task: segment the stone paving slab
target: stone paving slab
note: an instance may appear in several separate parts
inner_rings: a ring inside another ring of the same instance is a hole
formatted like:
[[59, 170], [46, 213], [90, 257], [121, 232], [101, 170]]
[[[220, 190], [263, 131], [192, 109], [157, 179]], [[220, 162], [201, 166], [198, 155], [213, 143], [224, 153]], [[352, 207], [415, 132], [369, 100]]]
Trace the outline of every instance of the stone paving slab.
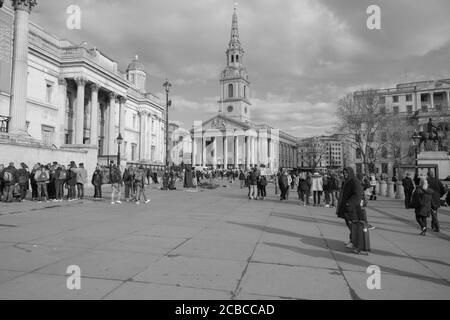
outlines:
[[180, 286], [169, 286], [154, 284], [148, 284], [128, 282], [112, 292], [104, 300], [227, 300], [231, 299], [231, 294], [227, 292], [222, 291], [193, 288], [188, 288]]
[[28, 274], [2, 284], [0, 287], [0, 300], [88, 300], [99, 300], [119, 286], [122, 282], [108, 280], [83, 278], [81, 284], [81, 290], [67, 290], [67, 277], [50, 275], [36, 274]]
[[226, 291], [231, 294], [236, 288], [246, 266], [246, 262], [217, 260], [215, 259], [207, 259], [179, 256], [168, 256], [160, 260], [132, 279], [139, 282], [145, 282], [205, 289], [213, 289]]

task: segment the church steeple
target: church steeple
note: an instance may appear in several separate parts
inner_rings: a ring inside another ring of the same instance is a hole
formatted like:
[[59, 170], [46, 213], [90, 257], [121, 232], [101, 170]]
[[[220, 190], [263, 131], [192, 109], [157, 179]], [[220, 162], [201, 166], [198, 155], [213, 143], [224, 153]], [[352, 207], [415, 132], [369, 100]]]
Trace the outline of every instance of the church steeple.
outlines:
[[235, 7], [232, 17], [231, 38], [226, 52], [227, 60], [226, 69], [222, 72], [220, 81], [221, 85], [221, 97], [219, 111], [220, 112], [227, 116], [242, 122], [250, 122], [251, 106], [249, 101], [250, 91], [250, 85], [247, 72], [243, 64], [244, 51], [241, 45], [239, 35], [237, 11]]

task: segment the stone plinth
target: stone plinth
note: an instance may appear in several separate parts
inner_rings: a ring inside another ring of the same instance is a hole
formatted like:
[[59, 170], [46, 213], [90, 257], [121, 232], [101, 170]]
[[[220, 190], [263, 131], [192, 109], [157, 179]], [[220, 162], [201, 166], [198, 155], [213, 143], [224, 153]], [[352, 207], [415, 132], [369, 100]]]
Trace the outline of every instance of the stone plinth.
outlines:
[[388, 181], [387, 184], [386, 196], [390, 198], [395, 198], [394, 186], [394, 182], [390, 181]]
[[444, 179], [450, 175], [450, 157], [448, 152], [442, 151], [427, 151], [425, 152], [421, 152], [418, 156], [418, 162], [419, 166], [422, 165], [438, 165], [439, 179]]
[[378, 195], [381, 196], [386, 196], [387, 187], [386, 182], [387, 181], [382, 180], [379, 185], [379, 191]]
[[396, 194], [395, 198], [400, 200], [404, 200], [405, 199], [405, 195], [403, 186], [402, 182], [398, 181], [396, 184], [397, 193]]

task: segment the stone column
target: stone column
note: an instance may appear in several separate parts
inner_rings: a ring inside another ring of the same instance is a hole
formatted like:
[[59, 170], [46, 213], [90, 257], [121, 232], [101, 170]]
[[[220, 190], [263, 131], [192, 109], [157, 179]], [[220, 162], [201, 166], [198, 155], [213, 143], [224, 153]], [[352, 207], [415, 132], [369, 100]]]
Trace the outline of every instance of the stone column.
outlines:
[[94, 83], [90, 85], [91, 91], [91, 110], [90, 137], [90, 145], [93, 145], [97, 146], [98, 144], [98, 113], [99, 109], [98, 100], [98, 92], [100, 87], [98, 84]]
[[145, 159], [146, 145], [146, 123], [147, 113], [143, 110], [139, 112], [140, 118], [140, 156], [139, 156], [141, 161]]
[[434, 109], [434, 93], [432, 92], [430, 92], [431, 105], [430, 109], [431, 109], [430, 111]]
[[85, 96], [85, 91], [86, 79], [82, 77], [76, 77], [75, 81], [77, 85], [77, 99], [75, 117], [75, 145], [84, 145], [84, 118]]
[[223, 164], [224, 162], [224, 169], [227, 169], [228, 165], [228, 138], [227, 134], [224, 138], [223, 136], [224, 154], [223, 159], [224, 159]]
[[10, 114], [11, 120], [9, 130], [10, 134], [27, 135], [26, 121], [27, 111], [27, 89], [28, 67], [28, 50], [29, 46], [28, 42], [29, 32], [29, 15], [36, 2], [32, 0], [13, 0], [12, 5], [14, 9], [14, 24], [12, 68], [11, 90], [10, 105]]
[[197, 164], [197, 139], [194, 137], [192, 140], [192, 166], [196, 166]]
[[213, 160], [213, 164], [214, 168], [217, 168], [217, 152], [218, 154], [217, 145], [217, 137], [214, 137], [213, 143], [214, 155]]
[[380, 180], [379, 194], [377, 195], [382, 196], [386, 196], [387, 186], [386, 181], [382, 180], [381, 182]]
[[66, 115], [67, 91], [67, 82], [65, 78], [60, 78], [58, 79], [59, 89], [59, 93], [58, 116], [58, 136], [59, 140], [57, 141], [58, 145], [64, 145], [65, 143], [65, 125], [67, 121], [66, 119]]
[[386, 196], [390, 198], [395, 198], [394, 187], [394, 183], [392, 181], [388, 181], [387, 184], [387, 189]]
[[[250, 136], [247, 136], [247, 140], [245, 144], [245, 149], [246, 151], [245, 160], [246, 167], [247, 169], [250, 165]], [[244, 137], [244, 141], [245, 143], [245, 139]]]
[[117, 149], [115, 141], [117, 136], [116, 137], [115, 126], [115, 120], [116, 104], [117, 94], [112, 92], [109, 95], [109, 99], [108, 118], [109, 122], [108, 127], [108, 155], [117, 155]]
[[202, 166], [205, 166], [206, 164], [206, 137], [203, 136], [202, 141]]
[[450, 109], [450, 91], [445, 92], [447, 93], [447, 109]]
[[[125, 116], [125, 108], [127, 99], [124, 97], [120, 97], [119, 100], [120, 105], [119, 108], [120, 111], [119, 116], [119, 131], [122, 135], [122, 137], [125, 137], [125, 127], [126, 121]], [[147, 115], [148, 114], [145, 114], [145, 118]]]
[[234, 164], [235, 168], [239, 168], [239, 138], [240, 137], [236, 136], [234, 138]]

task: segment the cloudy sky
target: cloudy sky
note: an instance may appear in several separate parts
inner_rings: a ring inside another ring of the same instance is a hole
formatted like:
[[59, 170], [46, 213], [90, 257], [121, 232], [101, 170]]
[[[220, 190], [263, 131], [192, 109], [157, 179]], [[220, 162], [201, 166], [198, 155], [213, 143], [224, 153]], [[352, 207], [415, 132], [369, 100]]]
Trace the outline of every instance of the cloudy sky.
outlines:
[[[251, 81], [253, 112], [253, 120], [258, 123], [267, 123], [299, 137], [305, 137], [329, 132], [333, 129], [336, 100], [350, 91], [365, 88], [389, 87], [401, 82], [445, 78], [450, 78], [450, 1], [446, 0], [264, 0], [239, 0], [237, 5], [241, 41], [246, 52], [244, 59]], [[32, 12], [32, 19], [52, 33], [77, 43], [87, 41], [90, 46], [95, 46], [119, 63], [123, 71], [137, 53], [150, 75], [148, 90], [163, 97], [161, 85], [166, 77], [172, 82], [173, 107], [170, 114], [170, 119], [182, 121], [186, 128], [190, 128], [196, 119], [206, 119], [216, 114], [218, 107], [216, 102], [219, 98], [219, 75], [225, 66], [225, 52], [230, 37], [231, 19], [235, 0], [126, 0], [38, 0], [38, 7]], [[82, 11], [82, 30], [66, 29], [67, 11], [68, 5], [78, 5]], [[366, 8], [374, 4], [381, 6], [382, 30], [368, 30]]]

